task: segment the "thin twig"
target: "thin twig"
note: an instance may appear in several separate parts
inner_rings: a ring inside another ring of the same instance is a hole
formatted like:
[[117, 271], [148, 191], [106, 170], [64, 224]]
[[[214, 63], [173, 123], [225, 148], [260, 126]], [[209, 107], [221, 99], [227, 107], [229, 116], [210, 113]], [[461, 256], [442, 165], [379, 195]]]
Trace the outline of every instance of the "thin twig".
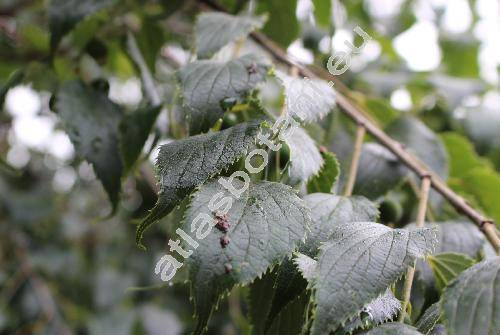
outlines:
[[405, 317], [409, 302], [411, 294], [411, 290], [414, 277], [415, 273], [415, 265], [414, 265], [409, 268], [405, 277], [405, 280], [403, 290], [403, 300], [401, 304], [402, 306], [401, 313], [400, 313], [398, 318], [398, 322], [404, 322]]
[[351, 196], [355, 183], [358, 169], [362, 146], [366, 129], [365, 129], [364, 125], [360, 124], [357, 127], [354, 146], [350, 167], [349, 168], [348, 177], [344, 193], [344, 196]]
[[[431, 183], [431, 178], [428, 174], [427, 176], [422, 176], [421, 188], [419, 198], [419, 203], [416, 221], [416, 227], [420, 228], [424, 227], [426, 213], [429, 194]], [[411, 294], [411, 290], [415, 272], [415, 267], [413, 264], [408, 270], [405, 279], [403, 294], [402, 309], [398, 319], [399, 322], [404, 322], [405, 317], [407, 308], [410, 300]]]

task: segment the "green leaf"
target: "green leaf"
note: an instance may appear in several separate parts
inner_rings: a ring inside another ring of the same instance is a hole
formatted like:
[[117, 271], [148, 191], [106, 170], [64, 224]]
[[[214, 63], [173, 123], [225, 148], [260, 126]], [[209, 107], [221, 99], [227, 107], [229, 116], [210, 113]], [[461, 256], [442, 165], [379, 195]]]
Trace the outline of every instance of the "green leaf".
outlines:
[[275, 318], [266, 334], [273, 335], [301, 335], [303, 328], [306, 324], [306, 320], [307, 306], [310, 299], [310, 293], [305, 292], [288, 304], [285, 307]]
[[467, 222], [459, 222], [450, 221], [446, 222], [439, 222], [434, 225], [428, 224], [425, 225], [426, 227], [437, 226], [437, 236], [438, 242], [435, 249], [435, 253], [446, 253], [451, 252], [464, 254], [472, 258], [477, 258], [486, 242], [484, 235], [480, 231], [473, 223]]
[[500, 175], [490, 168], [475, 168], [468, 173], [463, 179], [462, 187], [467, 193], [473, 195], [484, 211], [495, 220], [497, 227], [500, 227], [500, 206], [498, 206], [498, 190], [500, 190]]
[[445, 326], [441, 324], [436, 324], [433, 328], [429, 333], [429, 335], [448, 335], [448, 333]]
[[127, 174], [132, 168], [139, 156], [159, 113], [161, 110], [161, 106], [152, 107], [148, 106], [149, 107], [140, 108], [132, 113], [126, 114], [125, 115], [119, 127], [121, 135], [121, 150], [124, 166], [124, 174]]
[[386, 99], [375, 97], [367, 97], [363, 96], [360, 102], [366, 109], [383, 127], [397, 119], [400, 113], [394, 109]]
[[335, 90], [324, 81], [319, 79], [302, 78], [290, 76], [281, 72], [277, 72], [277, 75], [285, 89], [285, 102], [288, 114], [295, 118], [296, 117], [305, 122], [309, 122], [318, 121], [334, 109], [336, 102], [336, 95]]
[[289, 171], [290, 180], [292, 184], [296, 184], [302, 181], [306, 181], [319, 172], [323, 164], [323, 159], [315, 143], [303, 128], [299, 127], [294, 129], [292, 134], [285, 139], [285, 141], [290, 150]]
[[184, 106], [189, 126], [190, 135], [206, 131], [215, 124], [218, 119], [221, 118], [225, 110], [221, 106], [224, 100], [229, 99], [240, 99], [260, 82], [264, 81], [269, 67], [261, 63], [257, 57], [252, 55], [245, 55], [243, 57], [223, 63], [205, 60], [192, 62], [181, 69], [178, 75], [181, 82]]
[[[475, 225], [469, 222], [456, 222], [450, 221], [448, 222], [439, 222], [435, 224], [430, 224], [426, 223], [424, 227], [435, 227], [437, 231], [437, 243], [434, 251], [436, 254], [443, 253], [457, 253], [466, 255], [473, 259], [477, 259], [483, 252], [488, 256], [488, 251], [489, 245], [486, 241], [485, 237]], [[429, 294], [440, 294], [433, 271], [427, 262], [418, 259], [416, 268], [417, 270], [416, 280], [421, 282], [422, 288]], [[408, 228], [414, 228], [415, 224], [410, 224]], [[494, 254], [493, 249], [490, 253]]]
[[140, 30], [137, 35], [137, 43], [143, 57], [150, 71], [153, 73], [155, 72], [156, 59], [159, 52], [161, 48], [165, 43], [164, 34], [163, 35], [164, 30], [156, 23], [154, 19], [148, 17], [142, 18], [142, 25]]
[[[403, 116], [390, 124], [386, 130], [388, 134], [405, 145], [407, 150], [415, 155], [435, 173], [445, 181], [448, 177], [448, 159], [446, 150], [440, 138], [429, 128], [421, 121], [413, 117], [407, 116]], [[444, 198], [432, 189], [429, 196], [429, 201], [434, 207], [439, 209]], [[419, 183], [419, 178], [412, 173], [412, 177]]]
[[287, 259], [281, 263], [277, 270], [277, 274], [274, 286], [274, 294], [270, 297], [271, 303], [271, 308], [265, 321], [265, 330], [268, 331], [271, 325], [286, 306], [305, 292], [307, 286], [307, 282], [303, 277], [303, 275], [299, 272], [293, 259]]
[[434, 171], [438, 175], [445, 180], [448, 175], [448, 171], [447, 156], [445, 148], [441, 140], [435, 133], [419, 120], [415, 118], [407, 116], [403, 116], [393, 122], [387, 127], [386, 132], [395, 139], [405, 144], [408, 150], [412, 152]]
[[449, 333], [454, 335], [469, 334], [500, 334], [500, 257], [496, 258], [476, 264], [460, 274], [458, 278], [449, 286], [444, 291], [441, 304], [444, 321]]
[[223, 13], [203, 13], [198, 16], [195, 27], [196, 37], [196, 49], [199, 58], [209, 58], [224, 46], [231, 42], [244, 38], [253, 30], [262, 28], [266, 20], [266, 16], [260, 16], [256, 17], [248, 16], [235, 16]]
[[22, 81], [25, 75], [23, 70], [18, 69], [11, 74], [5, 83], [1, 86], [0, 87], [0, 112], [2, 111], [5, 100], [6, 97], [9, 90], [15, 86], [20, 84]]
[[265, 1], [259, 1], [257, 4], [257, 13], [269, 13], [269, 19], [263, 29], [263, 32], [272, 39], [272, 40], [285, 47], [299, 37], [300, 27], [296, 15], [297, 0], [269, 0]]
[[52, 53], [55, 51], [61, 39], [76, 26], [76, 24], [87, 16], [105, 8], [113, 4], [115, 0], [51, 0], [48, 9], [49, 26], [51, 34], [50, 44]]
[[321, 247], [318, 262], [319, 270], [313, 286], [315, 291], [315, 317], [313, 322], [311, 335], [325, 334], [335, 329], [357, 314], [361, 308], [384, 292], [392, 284], [403, 275], [409, 266], [413, 265], [416, 259], [430, 253], [434, 245], [435, 239], [434, 232], [430, 229], [417, 229], [413, 230], [393, 229], [383, 225], [371, 222], [356, 222], [335, 226], [331, 239]]
[[275, 293], [274, 287], [277, 271], [267, 271], [262, 277], [256, 278], [250, 286], [248, 297], [249, 313], [250, 319], [252, 326], [252, 334], [265, 334], [265, 325], [271, 306], [272, 300], [270, 299]]
[[403, 323], [399, 323], [393, 322], [395, 323], [387, 323], [372, 329], [366, 332], [360, 334], [367, 335], [422, 335], [418, 330], [411, 326], [407, 325]]
[[320, 26], [324, 28], [330, 28], [331, 17], [332, 15], [331, 0], [313, 0], [314, 8], [314, 13], [316, 21], [316, 23]]
[[360, 158], [358, 171], [354, 188], [353, 193], [365, 196], [370, 199], [376, 199], [382, 196], [402, 182], [407, 170], [402, 164], [389, 150], [377, 143], [365, 143], [362, 147]]
[[438, 301], [427, 308], [424, 314], [418, 320], [415, 325], [418, 329], [418, 330], [424, 334], [428, 334], [434, 327], [439, 320], [441, 316], [441, 307]]
[[63, 84], [56, 97], [55, 109], [61, 120], [75, 148], [77, 154], [93, 165], [95, 173], [103, 185], [115, 210], [118, 203], [121, 186], [121, 177], [123, 173], [123, 169], [119, 146], [119, 127], [123, 114], [119, 106], [110, 101], [105, 94], [87, 86], [82, 81], [72, 81]]
[[500, 113], [496, 110], [488, 108], [466, 108], [465, 116], [462, 122], [464, 130], [467, 135], [474, 143], [480, 153], [485, 153], [493, 148], [500, 147], [500, 141], [498, 134], [500, 131]]
[[340, 165], [336, 157], [333, 153], [326, 151], [320, 151], [322, 157], [324, 161], [324, 163], [318, 174], [312, 177], [309, 181], [307, 185], [307, 193], [332, 193], [332, 190], [336, 183], [340, 172]]
[[451, 110], [453, 110], [462, 104], [464, 97], [476, 94], [480, 94], [486, 90], [487, 86], [483, 80], [477, 79], [469, 79], [448, 76], [440, 74], [434, 74], [427, 79], [435, 88], [438, 93], [445, 98]]
[[[252, 182], [239, 199], [234, 199], [227, 215], [230, 226], [226, 236], [229, 238], [229, 244], [222, 249], [220, 240], [224, 233], [214, 230], [203, 239], [197, 239], [200, 245], [188, 260], [197, 321], [195, 334], [202, 333], [220, 296], [236, 284], [247, 284], [253, 281], [293, 252], [304, 238], [310, 222], [309, 210], [289, 186], [280, 183], [264, 182]], [[212, 181], [202, 187], [195, 195], [186, 215], [184, 230], [194, 236], [197, 228], [192, 226], [193, 219], [200, 216], [213, 220], [214, 215], [209, 204], [213, 196], [220, 192], [223, 194], [225, 190], [218, 181]], [[236, 179], [233, 184], [237, 190], [244, 187], [243, 182]], [[227, 271], [229, 265], [232, 271]]]
[[450, 169], [450, 178], [463, 178], [471, 170], [477, 167], [490, 166], [487, 160], [482, 158], [475, 152], [473, 147], [467, 138], [457, 133], [448, 132], [448, 133], [439, 134], [446, 148], [449, 157]]
[[470, 35], [460, 35], [460, 38], [441, 38], [440, 43], [441, 49], [443, 52], [443, 66], [447, 74], [456, 77], [475, 78], [479, 77], [479, 66], [478, 57], [480, 44], [476, 39], [476, 38]]
[[312, 222], [311, 229], [307, 236], [305, 244], [305, 249], [309, 255], [315, 256], [321, 244], [328, 241], [336, 232], [338, 228], [346, 224], [356, 222], [365, 222], [376, 221], [379, 213], [375, 204], [363, 197], [358, 196], [350, 197], [339, 196], [321, 193], [315, 193], [304, 196], [304, 200], [311, 211], [311, 216]]
[[473, 265], [475, 261], [469, 257], [463, 254], [455, 253], [440, 253], [438, 254], [430, 255], [427, 257], [427, 261], [434, 273], [438, 287], [442, 290], [445, 287], [451, 282], [462, 272]]
[[186, 196], [197, 187], [229, 166], [246, 152], [249, 146], [254, 143], [259, 129], [259, 123], [254, 122], [250, 123], [243, 123], [219, 132], [199, 135], [172, 142], [162, 146], [157, 159], [157, 173], [160, 190], [157, 203], [146, 218], [138, 225], [136, 236], [136, 242], [139, 246], [144, 247], [141, 243], [143, 233], [149, 226], [169, 213]]

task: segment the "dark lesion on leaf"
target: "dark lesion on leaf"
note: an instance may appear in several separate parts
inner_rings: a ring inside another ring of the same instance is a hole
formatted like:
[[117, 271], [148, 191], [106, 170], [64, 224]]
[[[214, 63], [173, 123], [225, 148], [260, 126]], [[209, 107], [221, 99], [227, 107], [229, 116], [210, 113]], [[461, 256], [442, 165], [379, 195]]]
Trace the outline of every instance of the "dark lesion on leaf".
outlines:
[[220, 242], [221, 248], [226, 248], [227, 244], [228, 246], [230, 242], [230, 240], [227, 233], [226, 233], [220, 238]]
[[215, 227], [220, 231], [224, 233], [227, 233], [230, 227], [229, 219], [227, 214], [217, 213], [214, 214], [214, 215], [216, 223]]

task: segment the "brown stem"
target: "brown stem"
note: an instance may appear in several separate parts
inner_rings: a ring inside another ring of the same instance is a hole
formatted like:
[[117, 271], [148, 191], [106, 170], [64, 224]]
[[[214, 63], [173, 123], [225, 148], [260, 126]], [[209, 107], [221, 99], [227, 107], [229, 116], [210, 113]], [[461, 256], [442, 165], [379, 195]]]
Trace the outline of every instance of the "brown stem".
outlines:
[[355, 184], [359, 163], [363, 141], [366, 129], [365, 129], [364, 125], [360, 124], [357, 127], [354, 146], [350, 167], [349, 168], [348, 177], [344, 193], [344, 196], [351, 196]]
[[431, 183], [431, 177], [429, 176], [424, 176], [422, 179], [418, 210], [417, 215], [416, 221], [416, 225], [419, 229], [420, 228], [424, 227], [425, 220], [427, 208], [429, 194]]
[[408, 306], [411, 294], [412, 283], [414, 278], [415, 270], [415, 269], [414, 265], [409, 268], [405, 277], [405, 280], [403, 290], [403, 300], [401, 306], [402, 306], [401, 313], [400, 313], [398, 318], [398, 322], [404, 322], [404, 321], [406, 314], [406, 310]]
[[[421, 188], [419, 196], [419, 203], [416, 221], [416, 226], [420, 228], [424, 227], [426, 213], [429, 194], [431, 183], [431, 178], [428, 174], [427, 176], [422, 176]], [[404, 285], [403, 294], [402, 309], [398, 319], [399, 322], [403, 322], [406, 314], [406, 310], [410, 300], [411, 294], [411, 290], [415, 272], [415, 268], [414, 265], [408, 269]]]

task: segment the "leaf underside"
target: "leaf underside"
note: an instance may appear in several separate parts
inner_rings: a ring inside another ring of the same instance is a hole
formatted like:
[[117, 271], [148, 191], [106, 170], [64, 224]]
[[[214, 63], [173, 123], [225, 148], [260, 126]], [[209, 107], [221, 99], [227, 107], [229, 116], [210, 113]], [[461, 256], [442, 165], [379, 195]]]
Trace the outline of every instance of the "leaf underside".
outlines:
[[278, 76], [285, 88], [285, 102], [288, 114], [305, 122], [311, 122], [319, 120], [332, 111], [336, 103], [336, 93], [324, 80], [306, 78], [292, 77], [278, 71]]
[[378, 325], [393, 319], [401, 310], [401, 303], [394, 295], [390, 289], [387, 289], [386, 292], [365, 306], [355, 318], [346, 323], [345, 327], [340, 330], [335, 332], [334, 335], [351, 334], [359, 329], [364, 329]]
[[289, 137], [285, 140], [290, 149], [290, 160], [289, 171], [290, 181], [292, 184], [296, 184], [302, 181], [306, 181], [319, 172], [323, 164], [323, 159], [315, 143], [307, 133], [302, 128], [297, 127]]

